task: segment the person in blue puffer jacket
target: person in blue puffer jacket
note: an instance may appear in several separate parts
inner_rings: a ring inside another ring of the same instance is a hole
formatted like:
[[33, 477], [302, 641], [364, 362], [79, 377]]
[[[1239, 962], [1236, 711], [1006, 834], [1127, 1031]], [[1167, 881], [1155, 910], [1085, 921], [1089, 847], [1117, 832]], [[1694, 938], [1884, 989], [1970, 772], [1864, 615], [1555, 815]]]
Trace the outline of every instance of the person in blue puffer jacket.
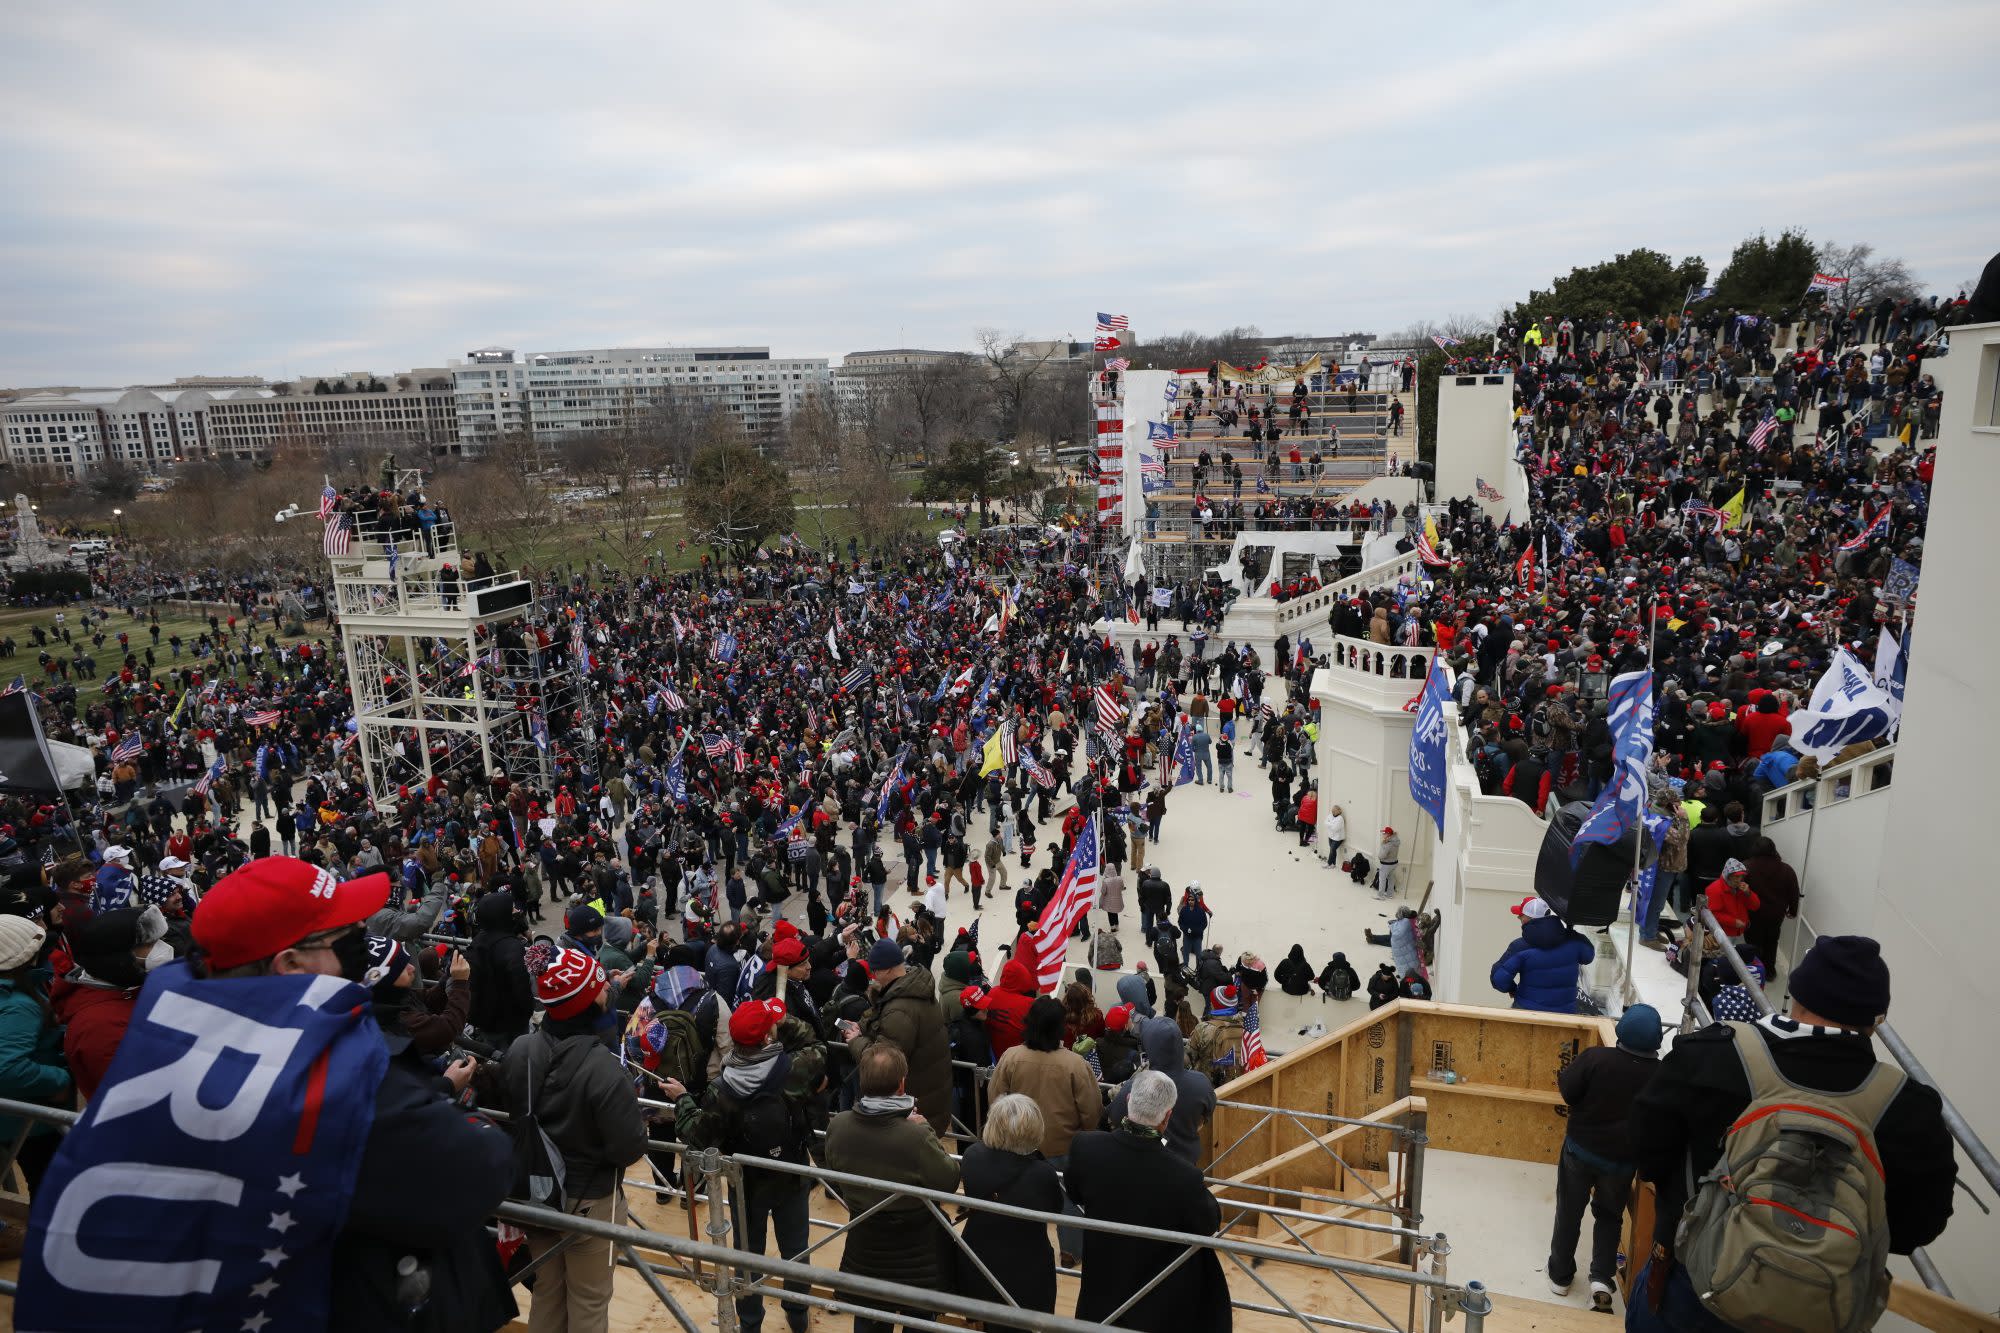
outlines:
[[1512, 943], [1490, 970], [1493, 988], [1513, 997], [1513, 1008], [1560, 1013], [1576, 1013], [1580, 969], [1595, 958], [1595, 945], [1552, 913], [1545, 902], [1536, 897], [1522, 906], [1522, 937]]

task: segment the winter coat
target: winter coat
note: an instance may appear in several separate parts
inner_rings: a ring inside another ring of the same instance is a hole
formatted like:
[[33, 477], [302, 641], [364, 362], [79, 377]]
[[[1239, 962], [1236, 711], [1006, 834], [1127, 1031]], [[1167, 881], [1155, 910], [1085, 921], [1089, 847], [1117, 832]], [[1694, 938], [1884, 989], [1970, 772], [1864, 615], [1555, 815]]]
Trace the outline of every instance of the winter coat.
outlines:
[[1293, 945], [1287, 957], [1278, 964], [1275, 970], [1275, 977], [1281, 989], [1288, 995], [1305, 996], [1310, 994], [1313, 973], [1300, 945]]
[[1029, 1096], [1041, 1110], [1044, 1128], [1041, 1152], [1050, 1159], [1064, 1156], [1076, 1134], [1096, 1128], [1103, 1114], [1103, 1095], [1085, 1060], [1070, 1050], [1039, 1051], [1018, 1044], [999, 1060], [989, 1081], [988, 1097], [994, 1100], [1013, 1092]]
[[546, 1027], [513, 1041], [501, 1062], [500, 1079], [510, 1116], [525, 1115], [532, 1095], [534, 1112], [545, 1132], [563, 1153], [566, 1167], [565, 1192], [573, 1200], [602, 1199], [615, 1189], [620, 1172], [645, 1155], [647, 1133], [632, 1083], [616, 1056], [592, 1031], [560, 1036]]
[[[1629, 1124], [1642, 1175], [1659, 1187], [1655, 1238], [1669, 1245], [1684, 1208], [1688, 1178], [1701, 1179], [1713, 1167], [1726, 1131], [1749, 1104], [1749, 1088], [1734, 1040], [1765, 1040], [1781, 1076], [1802, 1087], [1842, 1093], [1858, 1087], [1878, 1063], [1870, 1039], [1864, 1035], [1803, 1027], [1788, 1018], [1762, 1018], [1739, 1038], [1737, 1025], [1719, 1024], [1678, 1038], [1636, 1101]], [[1886, 1185], [1886, 1213], [1891, 1253], [1907, 1254], [1940, 1235], [1953, 1212], [1954, 1144], [1943, 1122], [1939, 1093], [1925, 1082], [1907, 1078], [1876, 1125], [1874, 1136]]]
[[1740, 937], [1747, 928], [1753, 914], [1759, 909], [1761, 900], [1755, 892], [1746, 888], [1741, 891], [1734, 889], [1726, 879], [1716, 878], [1705, 890], [1706, 903], [1717, 924], [1727, 937]]
[[[1202, 1236], [1214, 1235], [1220, 1224], [1220, 1204], [1204, 1185], [1199, 1167], [1169, 1151], [1160, 1137], [1151, 1133], [1118, 1130], [1080, 1135], [1073, 1144], [1064, 1183], [1070, 1196], [1092, 1218]], [[1200, 1249], [1172, 1270], [1118, 1319], [1118, 1327], [1167, 1333], [1198, 1333], [1232, 1327], [1228, 1289], [1217, 1253]], [[1167, 1267], [1183, 1259], [1182, 1245], [1095, 1231], [1089, 1238], [1090, 1255], [1084, 1269], [1075, 1312], [1079, 1320], [1102, 1322]]]
[[[37, 997], [11, 978], [0, 978], [0, 1097], [52, 1106], [66, 1104], [72, 1086], [64, 1058], [62, 1032], [46, 1019]], [[0, 1138], [10, 1142], [19, 1131], [22, 1123], [12, 1116], [0, 1116]], [[54, 1127], [37, 1121], [31, 1134], [54, 1133]]]
[[1040, 992], [1034, 974], [1019, 958], [1009, 958], [1003, 965], [996, 986], [989, 991], [984, 1007], [987, 1036], [996, 1060], [1020, 1043], [1026, 1012]]
[[1558, 1086], [1568, 1108], [1566, 1138], [1584, 1151], [1607, 1161], [1637, 1164], [1637, 1146], [1631, 1138], [1629, 1120], [1634, 1103], [1660, 1066], [1657, 1057], [1615, 1046], [1584, 1049], [1558, 1073]]
[[[1179, 1093], [1165, 1131], [1170, 1153], [1194, 1164], [1200, 1160], [1202, 1128], [1213, 1114], [1216, 1099], [1214, 1089], [1207, 1076], [1186, 1068], [1186, 1043], [1177, 1024], [1169, 1017], [1146, 1018], [1138, 1036], [1149, 1068], [1167, 1074], [1174, 1082]], [[1129, 1079], [1116, 1093], [1106, 1115], [1107, 1121], [1114, 1126], [1123, 1119], [1130, 1086]]]
[[1595, 945], [1552, 915], [1523, 922], [1522, 936], [1492, 967], [1490, 980], [1494, 988], [1513, 997], [1515, 1008], [1558, 1013], [1575, 1013], [1580, 969], [1595, 958]]
[[1401, 996], [1401, 983], [1392, 970], [1386, 971], [1379, 969], [1370, 976], [1367, 987], [1371, 1010], [1382, 1007]]
[[[1021, 1308], [1053, 1313], [1056, 1295], [1055, 1257], [1046, 1225], [972, 1210], [963, 1229], [963, 1240]], [[963, 1193], [970, 1198], [1058, 1214], [1065, 1195], [1056, 1169], [1039, 1153], [1022, 1155], [975, 1143], [966, 1147], [961, 1164]], [[970, 1298], [1005, 1304], [1005, 1299], [962, 1251], [957, 1254], [957, 1290]]]
[[867, 1047], [877, 1040], [888, 1041], [902, 1051], [908, 1063], [907, 1086], [925, 1120], [941, 1134], [950, 1128], [952, 1073], [949, 1033], [937, 997], [935, 980], [929, 970], [909, 964], [901, 976], [883, 986], [870, 986], [871, 1006], [860, 1021], [861, 1033], [848, 1044], [857, 1063]]
[[[832, 1119], [824, 1146], [829, 1170], [948, 1192], [959, 1183], [959, 1168], [930, 1129], [910, 1120], [911, 1100], [907, 1097], [867, 1098]], [[850, 1227], [843, 1250], [840, 1271], [879, 1278], [926, 1290], [949, 1290], [957, 1270], [955, 1247], [923, 1201], [899, 1197]], [[853, 1216], [859, 1217], [881, 1203], [885, 1193], [859, 1186], [842, 1186], [842, 1194]]]
[[51, 982], [50, 998], [56, 1022], [62, 1026], [63, 1053], [79, 1094], [86, 1100], [93, 1096], [109, 1067], [128, 1026], [140, 989], [121, 989], [78, 973]]
[[[433, 1066], [410, 1050], [406, 1037], [385, 1035], [391, 1056], [375, 1098], [375, 1108], [344, 1226], [333, 1247], [329, 1329], [489, 1329], [508, 1324], [518, 1311], [485, 1223], [513, 1183], [512, 1144], [506, 1131], [440, 1095]], [[430, 1293], [426, 1316], [407, 1321], [396, 1265], [413, 1254], [429, 1274]]]
[[1399, 977], [1406, 977], [1422, 971], [1417, 934], [1417, 919], [1413, 917], [1398, 917], [1390, 923], [1389, 932], [1393, 963]]
[[1362, 989], [1361, 978], [1342, 953], [1336, 953], [1318, 976], [1317, 984], [1330, 995], [1338, 982], [1344, 981], [1350, 998]]
[[1100, 880], [1097, 908], [1109, 914], [1116, 915], [1124, 912], [1124, 884], [1122, 878], [1116, 871], [1108, 870]]

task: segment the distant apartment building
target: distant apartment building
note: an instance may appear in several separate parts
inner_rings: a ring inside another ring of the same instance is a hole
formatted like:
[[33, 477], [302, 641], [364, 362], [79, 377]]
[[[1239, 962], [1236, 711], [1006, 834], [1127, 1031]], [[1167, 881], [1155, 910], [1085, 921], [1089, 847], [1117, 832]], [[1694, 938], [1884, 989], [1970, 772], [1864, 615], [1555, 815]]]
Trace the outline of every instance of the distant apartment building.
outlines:
[[9, 462], [17, 467], [57, 471], [79, 478], [113, 461], [146, 473], [159, 473], [183, 461], [264, 458], [289, 450], [317, 450], [344, 445], [440, 453], [457, 447], [456, 400], [448, 371], [433, 368], [380, 377], [363, 371], [270, 384], [247, 377], [190, 377], [170, 386], [35, 392], [0, 405], [0, 429]]
[[590, 349], [523, 354], [499, 346], [480, 349], [451, 364], [460, 448], [475, 454], [499, 437], [520, 432], [545, 442], [636, 426], [654, 407], [668, 401], [707, 404], [732, 413], [754, 439], [775, 429], [809, 396], [831, 390], [828, 362], [825, 358], [773, 358], [767, 346]]

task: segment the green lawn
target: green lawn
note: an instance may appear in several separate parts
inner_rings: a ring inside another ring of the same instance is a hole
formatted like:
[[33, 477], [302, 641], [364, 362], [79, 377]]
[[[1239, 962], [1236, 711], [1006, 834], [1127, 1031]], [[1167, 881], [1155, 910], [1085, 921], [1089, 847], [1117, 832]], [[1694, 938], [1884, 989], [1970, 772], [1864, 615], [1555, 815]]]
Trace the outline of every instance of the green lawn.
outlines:
[[[54, 607], [28, 608], [0, 607], [0, 636], [11, 636], [17, 644], [16, 656], [0, 667], [0, 675], [7, 675], [6, 666], [17, 672], [33, 672], [37, 662], [31, 629], [38, 624], [51, 634], [51, 653], [59, 647], [65, 657], [70, 649], [55, 636]], [[112, 613], [101, 627], [106, 637], [101, 649], [84, 637], [85, 651], [97, 660], [100, 679], [112, 672], [121, 658], [115, 636], [123, 629], [130, 637], [130, 651], [143, 659], [143, 650], [152, 643], [146, 618], [131, 618], [119, 607], [104, 603], [92, 603]], [[184, 642], [181, 662], [193, 661], [193, 641], [208, 630], [205, 616], [185, 605], [160, 603], [161, 640], [156, 651], [156, 669], [163, 669], [174, 663], [169, 639], [178, 632]], [[74, 605], [63, 608], [73, 640], [79, 636], [82, 607]], [[306, 639], [318, 639], [325, 633], [323, 622], [313, 621]], [[300, 641], [299, 637], [277, 633], [279, 644], [287, 646]], [[256, 636], [260, 644], [271, 627], [268, 620], [262, 621]], [[227, 616], [219, 612], [226, 630]]]

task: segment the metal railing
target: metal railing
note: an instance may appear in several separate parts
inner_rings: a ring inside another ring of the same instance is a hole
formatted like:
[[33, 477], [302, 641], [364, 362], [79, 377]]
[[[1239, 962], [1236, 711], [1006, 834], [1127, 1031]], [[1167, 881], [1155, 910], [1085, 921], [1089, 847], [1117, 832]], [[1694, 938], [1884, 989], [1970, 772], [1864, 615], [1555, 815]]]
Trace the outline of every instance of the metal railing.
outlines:
[[[1462, 1312], [1474, 1333], [1492, 1307], [1481, 1283], [1454, 1284], [1444, 1272], [1449, 1247], [1441, 1237], [1418, 1237], [1409, 1269], [1318, 1252], [1293, 1228], [1279, 1224], [1299, 1244], [1297, 1249], [1229, 1236], [1246, 1215], [1287, 1211], [1320, 1224], [1338, 1219], [1221, 1199], [1226, 1218], [1216, 1235], [1200, 1235], [1076, 1215], [1060, 1215], [835, 1170], [654, 1140], [648, 1148], [682, 1153], [687, 1163], [685, 1202], [708, 1202], [707, 1241], [672, 1236], [631, 1223], [608, 1222], [508, 1201], [493, 1214], [500, 1221], [562, 1238], [542, 1247], [516, 1281], [580, 1238], [610, 1243], [615, 1264], [635, 1272], [685, 1331], [695, 1333], [701, 1325], [661, 1279], [689, 1282], [716, 1299], [716, 1326], [728, 1333], [736, 1327], [735, 1299], [762, 1296], [944, 1333], [953, 1327], [910, 1310], [1047, 1333], [1080, 1333], [1103, 1325], [1021, 1308], [1001, 1282], [992, 1283], [1005, 1302], [978, 1300], [949, 1291], [923, 1289], [799, 1261], [895, 1202], [916, 1202], [990, 1281], [992, 1272], [952, 1224], [945, 1208], [1177, 1246], [1181, 1252], [1104, 1320], [1112, 1323], [1184, 1264], [1206, 1251], [1243, 1273], [1270, 1302], [1231, 1295], [1233, 1309], [1292, 1318], [1305, 1329], [1334, 1328], [1363, 1333], [1437, 1333], [1449, 1312]], [[814, 1221], [826, 1233], [793, 1258], [775, 1258], [735, 1243], [744, 1197], [746, 1170], [767, 1171], [822, 1185], [838, 1200], [842, 1188], [867, 1190], [883, 1197], [843, 1222]], [[1268, 1264], [1334, 1277], [1380, 1320], [1379, 1324], [1303, 1309], [1257, 1271]], [[23, 1127], [0, 1165], [3, 1174], [35, 1121], [70, 1128], [79, 1113], [0, 1098], [0, 1113], [23, 1117]], [[1401, 1323], [1357, 1282], [1384, 1282], [1407, 1290], [1406, 1316]], [[663, 1180], [621, 1182], [658, 1190]], [[786, 1281], [805, 1283], [807, 1290], [778, 1289]], [[1057, 1271], [1077, 1277], [1080, 1268], [1062, 1267]], [[666, 1257], [664, 1264], [643, 1257], [648, 1253]]]
[[[1698, 992], [1705, 936], [1724, 941], [1719, 953], [1762, 1017], [1774, 1016], [1776, 1009], [1707, 906], [1698, 903], [1690, 921], [1687, 942], [1687, 980], [1682, 1033], [1714, 1021]], [[1955, 1141], [1992, 1187], [2000, 1191], [2000, 1163], [1902, 1040], [1886, 1022], [1878, 1024], [1873, 1031], [1906, 1075], [1931, 1087], [1940, 1096], [1943, 1120]], [[1922, 1246], [1910, 1254], [1912, 1264], [1928, 1289], [1946, 1297], [1953, 1295], [1941, 1272]]]

